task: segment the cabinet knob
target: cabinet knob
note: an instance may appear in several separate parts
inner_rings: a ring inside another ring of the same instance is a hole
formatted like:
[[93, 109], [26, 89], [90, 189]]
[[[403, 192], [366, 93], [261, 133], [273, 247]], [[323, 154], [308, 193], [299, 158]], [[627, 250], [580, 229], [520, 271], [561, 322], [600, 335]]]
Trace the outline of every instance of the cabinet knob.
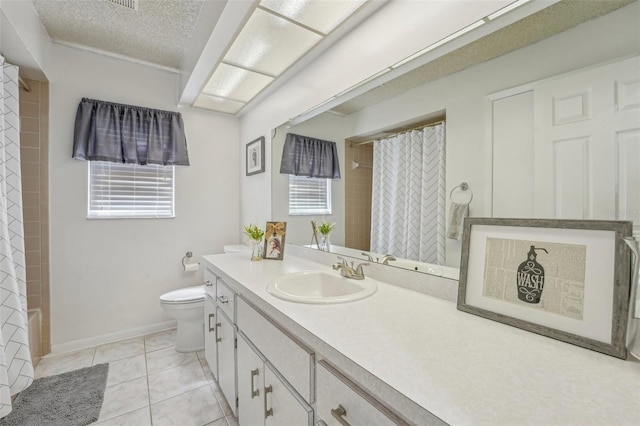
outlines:
[[331, 409], [331, 414], [341, 425], [346, 426], [350, 426], [350, 423], [343, 417], [347, 415], [346, 410], [340, 403], [339, 405], [336, 409]]
[[253, 369], [255, 370], [251, 370], [251, 378], [250, 376], [251, 384], [251, 399], [252, 399], [257, 396], [259, 396], [259, 390], [254, 388], [254, 377], [259, 376], [259, 369]]
[[228, 298], [224, 296], [220, 295], [216, 297], [218, 298], [218, 300], [222, 303], [224, 304], [229, 302]]
[[[217, 332], [217, 328], [221, 327], [222, 324], [218, 322], [217, 324], [216, 322], [216, 334]], [[223, 341], [222, 340], [222, 338], [220, 337], [216, 337], [216, 341], [219, 342]]]
[[264, 395], [263, 393], [264, 399], [264, 403], [265, 411], [264, 416], [266, 420], [269, 416], [273, 416], [273, 409], [271, 408], [267, 409], [267, 394], [273, 392], [272, 386], [270, 384], [269, 386], [264, 388]]
[[207, 286], [213, 286], [213, 283], [209, 280], [204, 280], [204, 285]]

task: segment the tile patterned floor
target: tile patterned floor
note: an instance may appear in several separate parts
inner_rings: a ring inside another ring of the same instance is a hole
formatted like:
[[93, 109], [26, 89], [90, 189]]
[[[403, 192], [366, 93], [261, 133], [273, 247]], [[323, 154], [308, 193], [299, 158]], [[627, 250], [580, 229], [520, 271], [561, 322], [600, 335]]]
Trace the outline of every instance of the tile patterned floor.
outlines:
[[190, 353], [180, 353], [174, 350], [175, 329], [138, 338], [130, 339], [79, 351], [42, 358], [35, 371], [36, 379], [98, 364], [108, 362], [109, 370], [103, 404], [97, 425], [110, 426], [238, 426], [237, 422], [206, 362], [204, 352]]

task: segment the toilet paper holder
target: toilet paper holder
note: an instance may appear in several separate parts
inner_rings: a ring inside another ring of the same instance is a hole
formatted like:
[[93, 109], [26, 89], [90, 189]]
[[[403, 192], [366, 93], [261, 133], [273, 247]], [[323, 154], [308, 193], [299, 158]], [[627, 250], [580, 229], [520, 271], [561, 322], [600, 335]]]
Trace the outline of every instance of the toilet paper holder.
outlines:
[[193, 253], [191, 251], [187, 251], [185, 255], [182, 259], [181, 261], [183, 268], [183, 270], [187, 271], [188, 267], [191, 266], [190, 270], [193, 270], [193, 265], [195, 265], [197, 270], [197, 267], [199, 267], [200, 263], [198, 262], [194, 264], [195, 263], [190, 263], [186, 264], [185, 261], [186, 259], [190, 259], [193, 257]]

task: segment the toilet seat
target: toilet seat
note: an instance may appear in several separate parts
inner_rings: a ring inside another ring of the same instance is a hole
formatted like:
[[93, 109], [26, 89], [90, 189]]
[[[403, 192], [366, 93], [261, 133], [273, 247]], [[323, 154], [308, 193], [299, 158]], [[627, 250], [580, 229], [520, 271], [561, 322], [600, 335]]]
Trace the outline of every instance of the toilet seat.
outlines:
[[164, 294], [160, 296], [160, 302], [167, 304], [188, 304], [202, 302], [204, 299], [205, 291], [204, 286], [200, 285], [201, 286], [196, 286], [183, 288], [171, 291]]

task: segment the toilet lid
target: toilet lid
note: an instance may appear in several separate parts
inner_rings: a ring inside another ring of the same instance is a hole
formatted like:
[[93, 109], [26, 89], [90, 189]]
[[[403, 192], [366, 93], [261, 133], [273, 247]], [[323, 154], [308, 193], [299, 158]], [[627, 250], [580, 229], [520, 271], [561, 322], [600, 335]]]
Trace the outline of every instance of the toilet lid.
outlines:
[[201, 286], [196, 286], [183, 288], [176, 290], [168, 292], [160, 296], [160, 301], [167, 303], [185, 303], [199, 301], [204, 299], [205, 290], [203, 285], [199, 285]]

